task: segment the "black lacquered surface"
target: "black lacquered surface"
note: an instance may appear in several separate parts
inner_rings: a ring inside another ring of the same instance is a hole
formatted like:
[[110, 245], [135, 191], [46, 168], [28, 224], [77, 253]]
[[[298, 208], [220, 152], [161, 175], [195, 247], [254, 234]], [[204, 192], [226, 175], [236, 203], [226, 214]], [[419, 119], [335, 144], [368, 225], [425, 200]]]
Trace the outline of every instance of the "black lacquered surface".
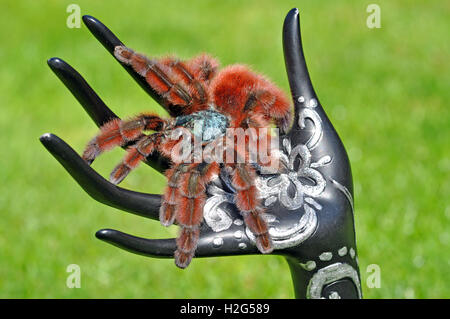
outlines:
[[[291, 271], [296, 298], [329, 298], [360, 298], [359, 271], [357, 261], [353, 211], [353, 188], [350, 164], [344, 147], [313, 89], [306, 65], [301, 42], [298, 9], [293, 9], [287, 15], [282, 29], [284, 57], [295, 110], [295, 117], [292, 128], [286, 135], [279, 137], [283, 152], [290, 158], [294, 158], [289, 176], [262, 176], [261, 179], [274, 187], [266, 192], [265, 202], [276, 242], [275, 254], [286, 256]], [[111, 184], [87, 165], [69, 145], [55, 135], [45, 134], [40, 139], [46, 148], [86, 192], [94, 199], [107, 205], [145, 217], [158, 220], [160, 195], [138, 193]], [[220, 203], [206, 207], [204, 215], [221, 219], [223, 223], [203, 222], [199, 245], [195, 257], [208, 257], [253, 254], [260, 254], [233, 203], [229, 200], [233, 194], [233, 190], [229, 188], [227, 178], [223, 177], [215, 182], [209, 193], [210, 203]], [[49, 66], [80, 103], [98, 127], [116, 116], [105, 104], [75, 69], [58, 57], [48, 60]], [[151, 239], [139, 238], [116, 230], [104, 229], [96, 233], [97, 238], [131, 252], [150, 257], [173, 258], [175, 239]], [[92, 33], [111, 54], [115, 46], [123, 43], [105, 26], [92, 16], [86, 16], [82, 19]], [[161, 172], [170, 165], [165, 159], [156, 154], [148, 158], [147, 163]], [[154, 91], [128, 67], [123, 66], [150, 96], [160, 102]], [[267, 182], [273, 178], [283, 182]]]

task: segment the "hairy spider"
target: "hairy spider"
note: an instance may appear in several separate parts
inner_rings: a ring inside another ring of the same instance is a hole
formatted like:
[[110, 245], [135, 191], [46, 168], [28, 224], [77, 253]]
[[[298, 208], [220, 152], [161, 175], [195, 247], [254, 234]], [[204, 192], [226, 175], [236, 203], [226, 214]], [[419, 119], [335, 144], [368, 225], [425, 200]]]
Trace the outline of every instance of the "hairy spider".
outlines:
[[[255, 184], [258, 168], [264, 167], [267, 163], [249, 163], [248, 147], [239, 149], [235, 143], [227, 143], [222, 152], [227, 152], [231, 146], [236, 155], [231, 162], [220, 162], [215, 156], [212, 160], [186, 163], [179, 160], [174, 151], [182, 141], [181, 136], [173, 134], [177, 128], [185, 129], [193, 139], [200, 138], [203, 150], [208, 144], [231, 139], [225, 132], [230, 128], [267, 128], [274, 124], [283, 132], [287, 130], [291, 121], [291, 108], [287, 98], [283, 92], [263, 76], [252, 72], [244, 65], [230, 65], [218, 71], [218, 61], [204, 53], [185, 62], [173, 57], [150, 59], [124, 46], [116, 46], [114, 53], [118, 60], [132, 67], [160, 97], [165, 107], [173, 117], [165, 120], [154, 114], [144, 113], [125, 121], [114, 119], [102, 126], [98, 135], [89, 142], [82, 156], [90, 165], [100, 153], [116, 146], [128, 146], [127, 153], [122, 161], [112, 172], [110, 176], [111, 182], [118, 184], [142, 161], [155, 151], [170, 159], [173, 164], [165, 173], [168, 181], [160, 211], [160, 222], [167, 227], [175, 221], [180, 227], [180, 232], [176, 242], [175, 262], [178, 267], [183, 268], [187, 267], [191, 261], [197, 247], [203, 215], [203, 209], [206, 198], [206, 187], [224, 169], [230, 175], [231, 185], [236, 190], [235, 203], [243, 218], [246, 225], [255, 235], [257, 248], [263, 253], [270, 253], [273, 249], [267, 225], [263, 217], [264, 210], [261, 204]], [[257, 142], [261, 137], [259, 131], [255, 130]], [[146, 131], [154, 131], [149, 135], [143, 134]]]

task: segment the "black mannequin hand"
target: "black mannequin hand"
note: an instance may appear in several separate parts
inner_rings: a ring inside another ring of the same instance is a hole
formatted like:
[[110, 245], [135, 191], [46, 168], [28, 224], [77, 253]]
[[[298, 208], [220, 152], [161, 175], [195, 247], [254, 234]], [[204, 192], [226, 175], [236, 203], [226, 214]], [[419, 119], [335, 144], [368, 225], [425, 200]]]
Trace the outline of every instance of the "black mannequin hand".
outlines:
[[[296, 297], [327, 298], [361, 298], [357, 260], [353, 216], [353, 188], [349, 162], [343, 145], [318, 100], [310, 81], [301, 46], [298, 11], [294, 9], [287, 14], [283, 30], [283, 44], [287, 72], [295, 107], [295, 116], [292, 128], [286, 135], [280, 136], [280, 147], [289, 166], [289, 172], [277, 175], [261, 175], [258, 180], [258, 187], [267, 211], [266, 215], [275, 249], [273, 254], [286, 256], [292, 272]], [[251, 254], [259, 254], [252, 233], [247, 229], [233, 203], [233, 190], [226, 176], [222, 174], [208, 189], [208, 197], [204, 210], [204, 221], [195, 257], [204, 257]], [[160, 196], [129, 191], [109, 183], [80, 158], [78, 154], [59, 138], [51, 134], [44, 134], [41, 138], [42, 143], [91, 197], [105, 204], [155, 220], [159, 219]], [[61, 59], [53, 58], [48, 61], [49, 66], [69, 89], [98, 126], [116, 117], [78, 73]], [[132, 252], [151, 257], [172, 258], [176, 248], [175, 239], [147, 239], [135, 237], [115, 230], [103, 229], [96, 233], [97, 238]], [[109, 52], [113, 54], [114, 46], [122, 44], [113, 33], [93, 17], [85, 16], [83, 20], [90, 30]], [[160, 171], [168, 167], [168, 162], [156, 154], [146, 159], [148, 164]], [[158, 100], [157, 95], [129, 67], [123, 66], [154, 99]]]

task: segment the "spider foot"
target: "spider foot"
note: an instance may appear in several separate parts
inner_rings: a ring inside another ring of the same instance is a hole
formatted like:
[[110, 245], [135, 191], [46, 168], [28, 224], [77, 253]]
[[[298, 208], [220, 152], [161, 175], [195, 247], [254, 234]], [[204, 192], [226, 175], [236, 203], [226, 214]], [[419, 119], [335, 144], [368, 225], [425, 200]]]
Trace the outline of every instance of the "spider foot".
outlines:
[[117, 185], [128, 175], [131, 170], [131, 168], [127, 166], [123, 163], [118, 164], [111, 173], [109, 179], [110, 182], [116, 185]]
[[187, 267], [191, 262], [198, 244], [200, 233], [199, 227], [187, 228], [182, 228], [178, 237], [176, 240], [177, 245], [177, 249], [174, 255], [175, 263], [178, 267], [183, 269]]
[[267, 232], [266, 234], [260, 235], [256, 237], [256, 245], [259, 251], [263, 254], [268, 254], [272, 253], [274, 249], [272, 243], [272, 241], [269, 234]]
[[262, 210], [258, 209], [253, 210], [255, 211], [241, 213], [243, 214], [245, 225], [252, 231], [256, 238], [256, 245], [259, 251], [264, 254], [268, 254], [273, 252], [273, 246], [271, 238], [269, 234], [267, 224], [262, 217]]
[[90, 141], [92, 142], [89, 142], [84, 151], [82, 155], [82, 158], [89, 164], [87, 165], [91, 165], [95, 159], [96, 158], [100, 155], [101, 151], [97, 145], [96, 145], [95, 141]]
[[167, 227], [173, 224], [176, 214], [176, 204], [172, 204], [165, 202], [161, 205], [160, 212], [160, 222], [163, 226]]
[[121, 62], [126, 64], [130, 64], [131, 63], [131, 59], [134, 53], [132, 50], [122, 45], [120, 46], [116, 46], [114, 49], [114, 56]]

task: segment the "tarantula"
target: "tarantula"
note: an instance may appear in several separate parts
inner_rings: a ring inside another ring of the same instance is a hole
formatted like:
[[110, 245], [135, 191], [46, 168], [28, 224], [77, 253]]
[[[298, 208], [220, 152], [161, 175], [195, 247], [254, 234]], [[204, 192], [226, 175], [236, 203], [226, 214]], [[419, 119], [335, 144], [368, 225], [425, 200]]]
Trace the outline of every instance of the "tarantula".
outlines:
[[[274, 124], [282, 131], [286, 131], [291, 123], [291, 108], [287, 98], [283, 92], [263, 76], [253, 72], [248, 67], [241, 65], [230, 65], [218, 71], [218, 61], [205, 53], [184, 62], [174, 57], [150, 59], [124, 46], [116, 46], [114, 52], [117, 59], [133, 68], [161, 98], [165, 107], [173, 117], [168, 119], [164, 119], [154, 114], [144, 113], [125, 121], [114, 119], [102, 126], [98, 135], [89, 142], [83, 154], [83, 159], [90, 164], [103, 152], [117, 146], [127, 146], [127, 153], [121, 163], [115, 167], [110, 176], [111, 183], [118, 184], [142, 161], [156, 151], [166, 157], [172, 162], [172, 166], [164, 172], [168, 182], [164, 195], [160, 212], [160, 221], [166, 227], [175, 222], [180, 226], [180, 232], [176, 241], [177, 249], [174, 256], [176, 265], [181, 268], [187, 267], [193, 258], [198, 242], [206, 197], [206, 186], [224, 170], [229, 174], [232, 187], [236, 190], [235, 197], [235, 205], [243, 217], [245, 224], [255, 235], [257, 247], [261, 253], [270, 253], [273, 249], [267, 225], [263, 217], [264, 210], [261, 204], [255, 182], [259, 170], [268, 163], [249, 163], [248, 148], [240, 149], [233, 143], [227, 143], [221, 152], [227, 152], [231, 146], [236, 153], [231, 162], [220, 162], [216, 157], [207, 161], [183, 162], [178, 157], [178, 153], [173, 151], [183, 142], [181, 136], [173, 133], [178, 129], [184, 129], [194, 139], [200, 139], [202, 148], [209, 144], [231, 139], [225, 132], [230, 128], [267, 128]], [[255, 139], [260, 141], [260, 133], [256, 131]], [[149, 136], [143, 133], [147, 131], [154, 131]]]

